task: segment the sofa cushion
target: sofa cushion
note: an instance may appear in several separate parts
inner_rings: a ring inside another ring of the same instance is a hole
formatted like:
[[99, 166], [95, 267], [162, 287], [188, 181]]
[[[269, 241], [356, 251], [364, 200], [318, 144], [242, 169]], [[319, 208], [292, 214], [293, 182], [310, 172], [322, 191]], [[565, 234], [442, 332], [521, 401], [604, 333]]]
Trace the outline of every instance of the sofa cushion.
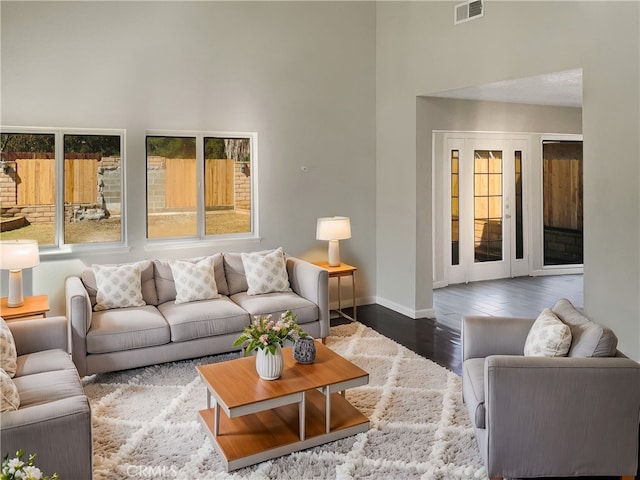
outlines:
[[175, 303], [178, 304], [201, 300], [215, 299], [220, 297], [216, 286], [214, 270], [214, 263], [212, 257], [207, 257], [196, 263], [186, 261], [174, 260], [169, 261], [174, 280], [176, 295]]
[[83, 396], [84, 392], [76, 370], [74, 369], [54, 371], [22, 376], [14, 380], [20, 396], [20, 405], [21, 409], [36, 405], [44, 404], [71, 397], [78, 396]]
[[242, 260], [248, 288], [247, 289], [248, 295], [257, 295], [275, 292], [284, 292], [291, 291], [284, 255], [282, 248], [279, 248], [266, 254], [256, 253], [241, 253]]
[[[155, 287], [159, 305], [176, 299], [177, 294], [172, 269], [171, 271], [170, 260], [160, 259], [153, 260], [153, 264], [155, 279]], [[229, 292], [226, 279], [222, 254], [216, 254], [209, 257], [198, 257], [184, 260], [180, 260], [186, 262], [197, 263], [206, 258], [212, 258], [213, 260], [216, 287], [219, 294], [228, 296]]]
[[94, 310], [99, 311], [117, 308], [136, 307], [145, 305], [141, 290], [141, 266], [138, 264], [124, 264], [115, 266], [105, 265], [94, 265], [93, 268], [96, 278], [97, 288], [96, 303]]
[[310, 301], [292, 292], [273, 293], [253, 296], [245, 292], [241, 292], [230, 297], [233, 301], [249, 313], [252, 317], [259, 315], [273, 314], [275, 318], [285, 311], [290, 310], [297, 316], [296, 323], [301, 324], [307, 323], [315, 321], [319, 318], [319, 313], [317, 305]]
[[484, 375], [484, 370], [485, 358], [474, 358], [466, 360], [463, 364], [463, 394], [465, 402], [469, 415], [473, 422], [475, 427], [482, 429], [486, 428], [485, 392]]
[[75, 366], [68, 353], [60, 349], [53, 350], [44, 350], [22, 355], [17, 358], [17, 366], [16, 377], [51, 371], [69, 369], [75, 370]]
[[13, 336], [5, 320], [0, 317], [0, 367], [11, 377], [15, 376], [17, 365], [16, 367], [17, 353], [15, 343]]
[[20, 399], [17, 387], [10, 376], [5, 370], [0, 368], [0, 412], [12, 411], [18, 409], [20, 405]]
[[165, 344], [170, 342], [170, 329], [165, 319], [155, 306], [143, 306], [109, 310], [98, 312], [94, 312], [91, 327], [86, 337], [87, 353], [103, 353], [127, 350]]
[[[146, 304], [151, 305], [157, 305], [158, 301], [156, 293], [156, 288], [154, 278], [154, 269], [152, 261], [148, 260], [144, 260], [136, 263], [139, 264], [141, 268], [141, 290], [143, 298]], [[93, 268], [87, 268], [82, 273], [82, 281], [86, 290], [89, 295], [93, 309], [96, 303], [97, 285], [95, 274]]]
[[544, 309], [535, 321], [530, 330], [525, 341], [524, 350], [524, 356], [531, 356], [560, 357], [566, 356], [571, 344], [571, 332], [568, 326], [561, 321], [550, 309]]
[[554, 306], [552, 310], [563, 322], [569, 326], [572, 336], [572, 342], [571, 347], [568, 353], [568, 357], [602, 357], [615, 356], [618, 342], [616, 335], [610, 329], [593, 322], [576, 309], [568, 299], [561, 299]]
[[182, 304], [176, 304], [172, 302], [167, 302], [158, 306], [158, 308], [170, 326], [171, 341], [178, 342], [217, 335], [240, 332], [249, 324], [249, 316], [246, 312], [227, 297], [221, 297], [217, 299], [199, 301]]

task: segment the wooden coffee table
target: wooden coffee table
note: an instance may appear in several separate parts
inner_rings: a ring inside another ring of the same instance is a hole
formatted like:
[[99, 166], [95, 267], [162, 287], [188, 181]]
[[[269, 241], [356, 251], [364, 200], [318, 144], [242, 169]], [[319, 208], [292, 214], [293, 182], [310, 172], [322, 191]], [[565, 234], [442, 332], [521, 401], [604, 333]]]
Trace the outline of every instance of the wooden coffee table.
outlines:
[[298, 364], [292, 357], [291, 347], [283, 348], [284, 370], [279, 380], [269, 381], [260, 379], [255, 368], [255, 357], [245, 357], [235, 360], [196, 367], [207, 387], [207, 409], [199, 411], [199, 417], [224, 461], [227, 471], [231, 471], [280, 456], [367, 431], [369, 427], [369, 420], [347, 401], [344, 395], [346, 389], [368, 384], [369, 374], [316, 340], [317, 357], [314, 363], [307, 365]]

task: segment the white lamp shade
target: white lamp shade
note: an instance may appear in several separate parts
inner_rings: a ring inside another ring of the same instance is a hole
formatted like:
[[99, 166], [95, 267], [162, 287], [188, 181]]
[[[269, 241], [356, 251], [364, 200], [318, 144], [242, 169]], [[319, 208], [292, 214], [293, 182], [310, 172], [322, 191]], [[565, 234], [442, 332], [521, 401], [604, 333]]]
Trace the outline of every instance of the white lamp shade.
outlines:
[[0, 269], [7, 270], [17, 270], [34, 267], [40, 264], [39, 255], [38, 244], [36, 240], [4, 240], [0, 242]]
[[333, 216], [335, 217], [325, 217], [317, 219], [317, 225], [316, 238], [319, 240], [331, 241], [332, 240], [342, 240], [351, 238], [351, 234], [350, 221], [349, 217]]

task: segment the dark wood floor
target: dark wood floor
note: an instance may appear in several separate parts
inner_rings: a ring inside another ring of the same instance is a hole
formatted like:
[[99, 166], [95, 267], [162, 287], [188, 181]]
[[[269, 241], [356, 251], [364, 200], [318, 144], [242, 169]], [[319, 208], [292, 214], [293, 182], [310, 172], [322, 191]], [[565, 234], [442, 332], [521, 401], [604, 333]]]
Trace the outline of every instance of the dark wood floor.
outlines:
[[[358, 307], [358, 320], [368, 326], [419, 354], [460, 375], [461, 371], [461, 341], [460, 337], [461, 319], [463, 315], [522, 316], [535, 318], [544, 308], [551, 307], [559, 298], [567, 298], [578, 308], [583, 308], [583, 275], [565, 275], [567, 276], [523, 277], [456, 285], [434, 290], [434, 307], [436, 311], [436, 319], [412, 319], [387, 308], [375, 304]], [[332, 324], [345, 323], [345, 319], [333, 319]], [[350, 314], [350, 309], [344, 310]]]
[[[564, 275], [566, 276], [523, 277], [456, 285], [434, 290], [434, 305], [436, 312], [436, 319], [412, 319], [387, 308], [375, 304], [358, 307], [357, 311], [358, 321], [461, 376], [461, 340], [460, 336], [461, 318], [465, 315], [522, 316], [535, 318], [545, 308], [553, 306], [558, 299], [567, 298], [578, 308], [583, 309], [583, 275]], [[344, 318], [332, 318], [332, 325], [348, 323]], [[608, 477], [591, 477], [590, 480], [608, 480]], [[345, 309], [345, 313], [352, 314], [351, 309]], [[640, 480], [640, 472], [635, 480]]]

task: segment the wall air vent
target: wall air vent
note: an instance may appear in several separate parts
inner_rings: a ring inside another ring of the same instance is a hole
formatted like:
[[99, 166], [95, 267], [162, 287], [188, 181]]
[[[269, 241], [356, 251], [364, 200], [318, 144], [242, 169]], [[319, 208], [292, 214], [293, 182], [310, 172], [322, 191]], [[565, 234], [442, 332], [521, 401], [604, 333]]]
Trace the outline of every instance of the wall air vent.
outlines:
[[458, 24], [482, 17], [484, 14], [484, 0], [475, 0], [469, 1], [459, 4], [454, 7], [454, 24]]

